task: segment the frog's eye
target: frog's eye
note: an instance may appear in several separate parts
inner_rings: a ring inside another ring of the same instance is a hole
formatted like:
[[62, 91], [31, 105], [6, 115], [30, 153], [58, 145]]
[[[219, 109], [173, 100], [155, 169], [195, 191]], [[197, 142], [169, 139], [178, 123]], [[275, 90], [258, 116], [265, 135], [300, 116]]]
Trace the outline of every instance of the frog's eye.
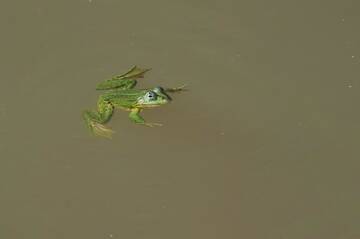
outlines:
[[154, 92], [150, 91], [145, 94], [145, 99], [150, 101], [155, 100], [156, 100], [156, 94]]

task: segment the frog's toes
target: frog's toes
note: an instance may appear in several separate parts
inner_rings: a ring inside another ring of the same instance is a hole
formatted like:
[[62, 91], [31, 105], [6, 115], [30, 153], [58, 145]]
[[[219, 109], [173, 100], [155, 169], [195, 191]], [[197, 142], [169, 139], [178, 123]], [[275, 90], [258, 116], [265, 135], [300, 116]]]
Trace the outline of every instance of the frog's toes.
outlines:
[[171, 93], [174, 93], [183, 91], [187, 91], [189, 89], [185, 88], [187, 85], [188, 84], [184, 84], [184, 85], [177, 87], [172, 88], [168, 88], [164, 91]]
[[91, 122], [90, 126], [93, 133], [99, 136], [105, 137], [107, 138], [111, 138], [114, 131], [106, 127], [102, 124], [97, 122]]
[[150, 127], [161, 126], [164, 124], [158, 123], [144, 123], [144, 125]]

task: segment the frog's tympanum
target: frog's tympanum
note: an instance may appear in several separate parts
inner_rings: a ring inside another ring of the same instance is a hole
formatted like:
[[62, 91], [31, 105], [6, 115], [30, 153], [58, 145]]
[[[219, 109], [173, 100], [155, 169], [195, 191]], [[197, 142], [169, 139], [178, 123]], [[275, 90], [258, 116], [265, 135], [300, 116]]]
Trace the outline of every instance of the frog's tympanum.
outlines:
[[115, 108], [119, 108], [125, 110], [130, 111], [129, 117], [134, 123], [152, 127], [155, 126], [162, 126], [158, 123], [148, 123], [140, 116], [140, 112], [145, 109], [163, 105], [171, 101], [171, 99], [168, 93], [180, 92], [184, 90], [184, 86], [173, 88], [168, 88], [156, 87], [149, 89], [134, 89], [138, 78], [143, 78], [145, 73], [151, 69], [142, 69], [135, 66], [127, 72], [127, 73], [113, 77], [98, 84], [96, 88], [98, 90], [106, 90], [98, 99], [97, 107], [98, 107], [97, 111], [93, 111], [87, 110], [83, 113], [83, 117], [87, 125], [91, 132], [97, 135], [110, 138], [113, 132], [112, 130], [104, 126], [110, 119]]

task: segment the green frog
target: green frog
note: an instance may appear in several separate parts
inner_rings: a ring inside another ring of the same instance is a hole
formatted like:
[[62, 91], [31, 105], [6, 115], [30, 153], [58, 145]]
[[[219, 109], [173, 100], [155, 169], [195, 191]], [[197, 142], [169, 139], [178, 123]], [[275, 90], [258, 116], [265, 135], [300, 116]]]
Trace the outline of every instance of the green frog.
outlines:
[[129, 115], [130, 120], [135, 123], [151, 127], [156, 126], [162, 126], [158, 123], [151, 123], [147, 122], [140, 116], [140, 112], [144, 109], [152, 108], [166, 104], [170, 102], [172, 98], [167, 94], [170, 93], [179, 92], [184, 90], [185, 85], [180, 87], [170, 88], [155, 87], [150, 89], [134, 89], [137, 83], [137, 79], [143, 78], [145, 73], [151, 69], [142, 69], [134, 65], [129, 71], [124, 74], [115, 76], [98, 84], [96, 88], [98, 90], [107, 90], [98, 98], [97, 111], [89, 110], [84, 111], [83, 116], [86, 124], [93, 134], [109, 138], [111, 138], [114, 131], [104, 125], [110, 120], [115, 108], [119, 108], [130, 112]]

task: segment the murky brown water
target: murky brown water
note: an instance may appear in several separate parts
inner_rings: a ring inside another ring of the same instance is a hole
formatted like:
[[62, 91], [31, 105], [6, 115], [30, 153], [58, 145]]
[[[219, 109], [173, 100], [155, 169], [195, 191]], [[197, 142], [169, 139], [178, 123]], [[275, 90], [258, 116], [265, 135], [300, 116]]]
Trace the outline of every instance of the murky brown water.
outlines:
[[[22, 239], [81, 239], [117, 238], [126, 239], [168, 239], [287, 238], [298, 239], [360, 238], [359, 144], [360, 56], [360, 4], [356, 1], [231, 1], [110, 1], [52, 1], [39, 0], [35, 1], [7, 1], [1, 8], [0, 163], [0, 238]], [[95, 107], [98, 94], [94, 88], [98, 82], [114, 74], [122, 73], [134, 64], [154, 68], [139, 85], [146, 88], [155, 85], [176, 86], [188, 82], [190, 91], [176, 96], [172, 104], [142, 114], [148, 121], [165, 123], [161, 128], [146, 128], [129, 123], [126, 112], [117, 111], [110, 124], [117, 133], [112, 141], [90, 136], [80, 117], [82, 110]]]

